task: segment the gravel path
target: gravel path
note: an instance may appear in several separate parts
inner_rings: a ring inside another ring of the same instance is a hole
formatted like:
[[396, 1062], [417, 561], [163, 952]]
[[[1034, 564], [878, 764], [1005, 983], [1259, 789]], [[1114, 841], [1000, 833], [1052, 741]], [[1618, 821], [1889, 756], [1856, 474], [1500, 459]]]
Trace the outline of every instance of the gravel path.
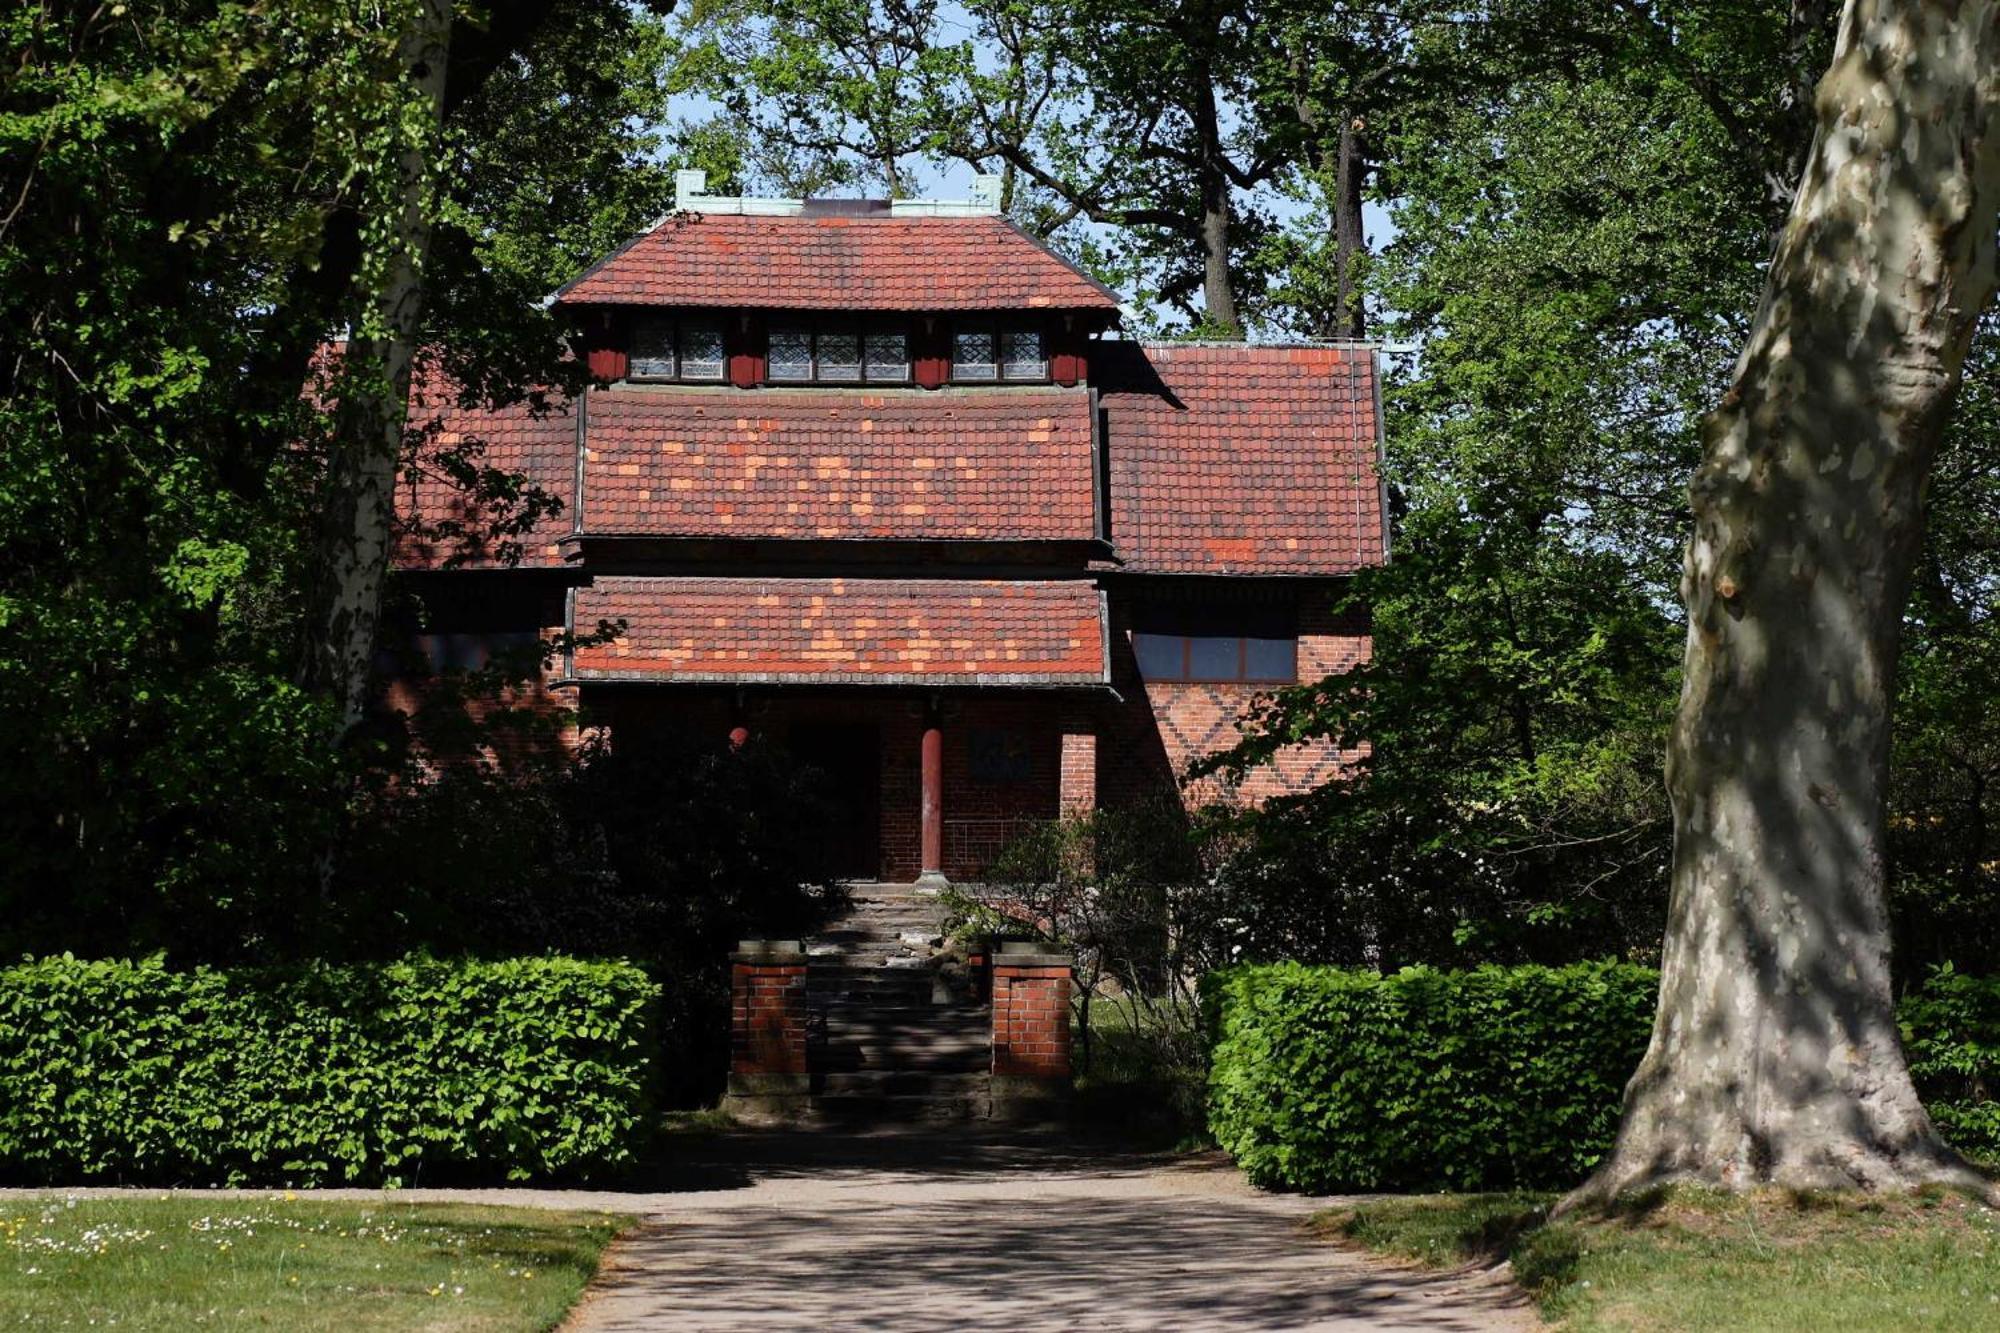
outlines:
[[[1217, 1157], [1145, 1157], [1028, 1139], [893, 1135], [843, 1138], [740, 1134], [690, 1144], [672, 1173], [645, 1192], [514, 1190], [402, 1190], [393, 1198], [614, 1210], [639, 1214], [642, 1224], [614, 1245], [567, 1333], [850, 1330], [892, 1333], [994, 1327], [1016, 1330], [1527, 1330], [1539, 1322], [1510, 1286], [1490, 1275], [1421, 1273], [1377, 1264], [1304, 1235], [1299, 1222], [1330, 1200], [1259, 1194]], [[330, 1197], [383, 1198], [372, 1191], [323, 1191]]]

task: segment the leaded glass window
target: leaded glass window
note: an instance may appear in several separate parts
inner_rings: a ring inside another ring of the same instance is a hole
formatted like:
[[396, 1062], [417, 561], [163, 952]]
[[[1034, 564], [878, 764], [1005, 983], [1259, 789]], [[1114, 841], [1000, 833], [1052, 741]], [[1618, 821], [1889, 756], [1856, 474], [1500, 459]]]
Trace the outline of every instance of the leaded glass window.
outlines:
[[722, 330], [719, 325], [710, 323], [687, 323], [680, 326], [679, 337], [680, 378], [685, 379], [721, 380], [724, 374], [724, 351]]
[[769, 345], [769, 378], [774, 381], [799, 382], [813, 379], [812, 332], [803, 326], [774, 326], [770, 332]]
[[842, 382], [859, 381], [862, 375], [861, 360], [861, 339], [857, 333], [821, 331], [817, 339], [818, 376], [820, 380]]
[[639, 320], [634, 327], [627, 375], [634, 379], [672, 379], [677, 374], [672, 322], [661, 320]]
[[898, 382], [909, 379], [909, 363], [905, 333], [899, 331], [879, 330], [870, 332], [865, 336], [866, 374], [870, 381]]
[[1011, 380], [1039, 380], [1047, 377], [1047, 364], [1044, 355], [1040, 330], [1030, 329], [1008, 329], [1003, 336], [1004, 360], [1004, 377]]
[[953, 339], [952, 378], [959, 381], [978, 380], [991, 380], [997, 378], [996, 340], [992, 329], [975, 327], [955, 329]]

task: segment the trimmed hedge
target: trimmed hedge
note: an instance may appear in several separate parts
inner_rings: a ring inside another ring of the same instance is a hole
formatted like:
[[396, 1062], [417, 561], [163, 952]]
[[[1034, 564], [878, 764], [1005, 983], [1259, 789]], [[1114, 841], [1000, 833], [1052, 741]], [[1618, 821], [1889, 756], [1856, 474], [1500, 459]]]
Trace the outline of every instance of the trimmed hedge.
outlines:
[[[1210, 977], [1203, 991], [1212, 1042], [1208, 1121], [1216, 1138], [1258, 1186], [1305, 1191], [1554, 1188], [1579, 1182], [1611, 1146], [1625, 1085], [1648, 1043], [1657, 997], [1658, 973], [1635, 965], [1596, 963], [1554, 968], [1526, 966], [1447, 973], [1414, 967], [1392, 975], [1290, 964], [1239, 967]], [[1964, 976], [1947, 967], [1936, 971], [1898, 1009], [1911, 1073], [1941, 1133], [1961, 1152], [2000, 1156], [2000, 1104], [1988, 1099], [2000, 1080], [2000, 979]]]
[[0, 969], [0, 1172], [19, 1180], [148, 1183], [408, 1184], [424, 1180], [579, 1178], [628, 1163], [646, 1128], [658, 987], [636, 966], [558, 958], [176, 971], [160, 962], [83, 962], [64, 957]]
[[1568, 1184], [1582, 1177], [1609, 1145], [1624, 1083], [1644, 1051], [1657, 996], [1657, 975], [1642, 967], [1614, 964], [1479, 969], [1454, 973], [1415, 968], [1389, 975], [1292, 964], [1232, 968], [1210, 978], [1204, 992], [1213, 1039], [1209, 1111], [1211, 1131], [1256, 1185], [1305, 1191], [1441, 1189], [1467, 1190]]

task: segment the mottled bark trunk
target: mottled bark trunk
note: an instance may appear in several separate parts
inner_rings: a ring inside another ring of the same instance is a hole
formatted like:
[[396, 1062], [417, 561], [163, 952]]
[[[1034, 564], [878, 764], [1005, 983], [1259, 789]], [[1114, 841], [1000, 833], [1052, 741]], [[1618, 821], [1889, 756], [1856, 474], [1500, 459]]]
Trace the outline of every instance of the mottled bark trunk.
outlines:
[[[424, 307], [422, 270], [430, 245], [429, 194], [432, 164], [428, 142], [407, 146], [399, 160], [398, 209], [391, 251], [365, 304], [372, 306], [370, 327], [350, 339], [344, 355], [334, 437], [316, 547], [312, 640], [303, 674], [306, 684], [327, 691], [340, 704], [340, 736], [344, 737], [365, 712], [383, 588], [389, 567], [394, 524], [394, 493], [407, 419], [407, 398]], [[442, 121], [450, 24], [449, 0], [422, 0], [401, 50], [418, 96], [426, 101], [433, 133]]]
[[1204, 265], [1203, 288], [1204, 311], [1208, 322], [1222, 336], [1239, 336], [1243, 330], [1230, 269], [1232, 204], [1224, 154], [1219, 110], [1209, 73], [1204, 69], [1197, 97], [1196, 115], [1199, 152], [1200, 238]]
[[1689, 615], [1684, 690], [1667, 761], [1677, 836], [1658, 1016], [1650, 1046], [1628, 1089], [1614, 1152], [1572, 1203], [1677, 1179], [1734, 1187], [1896, 1187], [1939, 1179], [1977, 1180], [1938, 1139], [1905, 1071], [1892, 1004], [1884, 888], [1884, 802], [1899, 626], [1920, 535], [1924, 487], [1978, 313], [1992, 293], [2000, 160], [2000, 0], [1850, 0], [1832, 66], [1818, 89], [1819, 130], [1730, 390], [1704, 426], [1706, 457], [1690, 488], [1695, 518], [1682, 584]]
[[1328, 178], [1332, 192], [1332, 201], [1336, 281], [1335, 304], [1324, 336], [1358, 340], [1366, 337], [1366, 318], [1359, 270], [1367, 252], [1362, 219], [1363, 186], [1367, 165], [1365, 143], [1355, 115], [1343, 108], [1337, 140], [1330, 155]]

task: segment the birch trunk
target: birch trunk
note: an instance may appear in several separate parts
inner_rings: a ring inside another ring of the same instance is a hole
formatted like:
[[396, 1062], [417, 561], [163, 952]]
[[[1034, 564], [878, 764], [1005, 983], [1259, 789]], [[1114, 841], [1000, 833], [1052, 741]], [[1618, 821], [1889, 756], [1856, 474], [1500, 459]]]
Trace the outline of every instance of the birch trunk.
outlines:
[[344, 355], [341, 397], [335, 411], [335, 436], [317, 542], [313, 637], [303, 675], [308, 684], [326, 690], [340, 705], [339, 737], [345, 737], [366, 710], [382, 593], [392, 553], [395, 488], [404, 441], [408, 394], [424, 309], [423, 267], [429, 251], [431, 150], [443, 117], [451, 17], [450, 0], [420, 0], [399, 52], [428, 121], [429, 132], [402, 150], [398, 163], [397, 215], [386, 263], [371, 294], [371, 326], [350, 339]]
[[1925, 485], [1977, 316], [1991, 294], [2000, 181], [2000, 0], [1849, 0], [1832, 65], [1817, 91], [1818, 131], [1731, 387], [1704, 426], [1706, 456], [1690, 487], [1695, 523], [1682, 578], [1689, 619], [1684, 689], [1667, 759], [1677, 838], [1658, 1015], [1649, 1048], [1627, 1091], [1615, 1150], [1570, 1205], [1678, 1179], [1722, 1186], [1898, 1188], [1938, 1180], [1980, 1181], [1938, 1138], [1905, 1070], [1892, 1003], [1884, 890], [1884, 804], [1899, 628], [1920, 535]]

